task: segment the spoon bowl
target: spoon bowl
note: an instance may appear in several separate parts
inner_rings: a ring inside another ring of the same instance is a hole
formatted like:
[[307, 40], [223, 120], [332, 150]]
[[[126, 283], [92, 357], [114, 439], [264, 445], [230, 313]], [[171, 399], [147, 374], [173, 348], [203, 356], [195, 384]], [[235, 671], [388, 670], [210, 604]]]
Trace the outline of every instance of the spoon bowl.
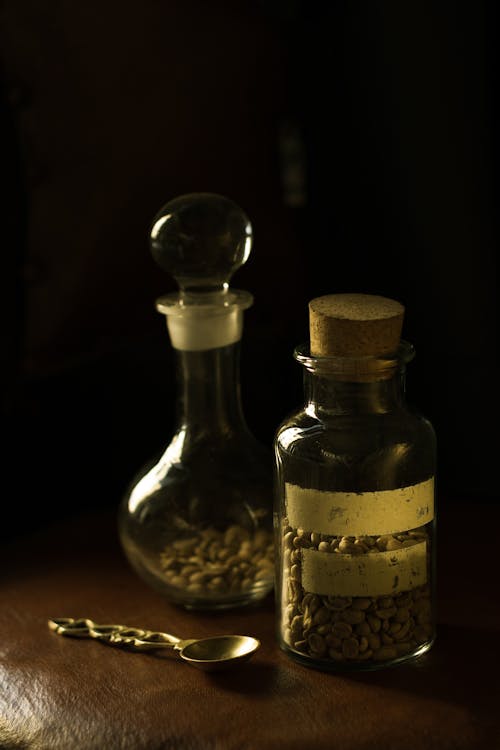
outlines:
[[260, 645], [260, 641], [250, 636], [234, 635], [223, 635], [194, 640], [180, 641], [174, 648], [179, 654], [181, 658], [193, 666], [205, 671], [212, 671], [230, 668], [251, 658]]

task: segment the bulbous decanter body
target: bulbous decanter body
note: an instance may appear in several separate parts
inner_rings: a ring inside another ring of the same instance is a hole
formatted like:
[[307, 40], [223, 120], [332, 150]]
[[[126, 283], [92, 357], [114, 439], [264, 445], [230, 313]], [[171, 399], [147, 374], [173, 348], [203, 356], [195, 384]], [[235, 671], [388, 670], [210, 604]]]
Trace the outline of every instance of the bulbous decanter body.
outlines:
[[[369, 295], [331, 295], [311, 301], [311, 345], [297, 348], [294, 356], [305, 368], [305, 405], [281, 424], [275, 438], [276, 472], [275, 528], [278, 552], [276, 590], [278, 640], [283, 651], [305, 665], [332, 671], [374, 669], [412, 659], [430, 648], [435, 637], [435, 500], [436, 447], [433, 426], [421, 415], [406, 406], [404, 387], [405, 364], [415, 355], [412, 346], [398, 338], [403, 316], [396, 302]], [[385, 343], [372, 323], [388, 326], [387, 315], [398, 319], [395, 330]]]
[[272, 455], [249, 431], [241, 406], [239, 375], [239, 351], [244, 310], [253, 303], [250, 293], [229, 288], [228, 278], [248, 258], [252, 239], [251, 224], [241, 209], [223, 196], [203, 193], [182, 196], [165, 205], [153, 221], [151, 232], [152, 253], [160, 266], [174, 274], [181, 291], [158, 299], [156, 308], [165, 315], [177, 365], [177, 425], [169, 445], [132, 482], [120, 508], [119, 527], [121, 542], [131, 565], [144, 580], [175, 603], [191, 609], [220, 609], [247, 605], [262, 599], [272, 590], [274, 581], [272, 521]]

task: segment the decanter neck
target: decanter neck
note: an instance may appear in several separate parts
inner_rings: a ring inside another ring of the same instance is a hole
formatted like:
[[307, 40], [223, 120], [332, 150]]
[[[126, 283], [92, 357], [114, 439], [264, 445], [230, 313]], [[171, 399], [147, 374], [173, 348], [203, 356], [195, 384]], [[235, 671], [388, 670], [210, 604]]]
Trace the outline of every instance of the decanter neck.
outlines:
[[228, 436], [247, 429], [241, 404], [239, 374], [239, 342], [227, 346], [199, 351], [188, 351], [176, 350], [178, 397], [178, 426], [194, 436], [207, 436], [216, 434]]

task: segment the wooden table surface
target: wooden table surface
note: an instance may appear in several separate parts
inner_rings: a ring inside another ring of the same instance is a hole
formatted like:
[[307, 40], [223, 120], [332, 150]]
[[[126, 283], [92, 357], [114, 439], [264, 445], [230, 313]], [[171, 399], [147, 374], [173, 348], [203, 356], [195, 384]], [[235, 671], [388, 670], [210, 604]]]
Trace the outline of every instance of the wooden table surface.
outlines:
[[[323, 673], [295, 663], [279, 650], [274, 635], [274, 605], [271, 597], [260, 607], [211, 615], [190, 613], [166, 603], [162, 596], [148, 588], [129, 568], [117, 540], [115, 517], [108, 512], [69, 519], [7, 545], [1, 553], [0, 618], [0, 749], [47, 750], [308, 750], [434, 750], [494, 750], [500, 746], [500, 598], [497, 531], [500, 514], [493, 505], [459, 506], [441, 502], [438, 563], [439, 635], [431, 651], [412, 664], [352, 675]], [[64, 639], [48, 631], [48, 617], [90, 617], [98, 622], [117, 622], [193, 637], [235, 632], [256, 636], [263, 644], [254, 657], [237, 671], [209, 674], [190, 667], [170, 651], [161, 655], [128, 653], [88, 640]]]

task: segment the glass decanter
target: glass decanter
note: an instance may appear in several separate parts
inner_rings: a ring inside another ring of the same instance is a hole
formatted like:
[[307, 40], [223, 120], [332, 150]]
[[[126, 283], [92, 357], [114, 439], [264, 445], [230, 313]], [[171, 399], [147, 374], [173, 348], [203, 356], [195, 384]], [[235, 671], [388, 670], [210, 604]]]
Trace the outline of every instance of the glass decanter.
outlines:
[[135, 477], [119, 509], [119, 530], [121, 542], [131, 565], [145, 581], [175, 603], [191, 609], [219, 609], [247, 605], [264, 598], [274, 587], [272, 512], [272, 453], [250, 433], [242, 409], [239, 378], [239, 351], [244, 312], [253, 302], [252, 294], [228, 287], [231, 275], [248, 259], [252, 243], [252, 226], [241, 208], [223, 196], [202, 193], [181, 196], [164, 205], [153, 221], [150, 235], [152, 255], [159, 265], [175, 277], [180, 290], [157, 299], [156, 308], [165, 316], [177, 366], [177, 426], [167, 448]]
[[304, 367], [305, 404], [279, 426], [275, 440], [276, 465], [277, 635], [281, 648], [291, 657], [308, 666], [330, 671], [375, 669], [412, 659], [429, 649], [435, 638], [435, 507], [436, 440], [431, 422], [405, 403], [405, 369], [415, 354], [412, 346], [400, 338], [404, 308], [399, 302], [371, 295], [338, 294], [318, 298], [310, 303], [310, 344], [297, 347], [294, 358]]

